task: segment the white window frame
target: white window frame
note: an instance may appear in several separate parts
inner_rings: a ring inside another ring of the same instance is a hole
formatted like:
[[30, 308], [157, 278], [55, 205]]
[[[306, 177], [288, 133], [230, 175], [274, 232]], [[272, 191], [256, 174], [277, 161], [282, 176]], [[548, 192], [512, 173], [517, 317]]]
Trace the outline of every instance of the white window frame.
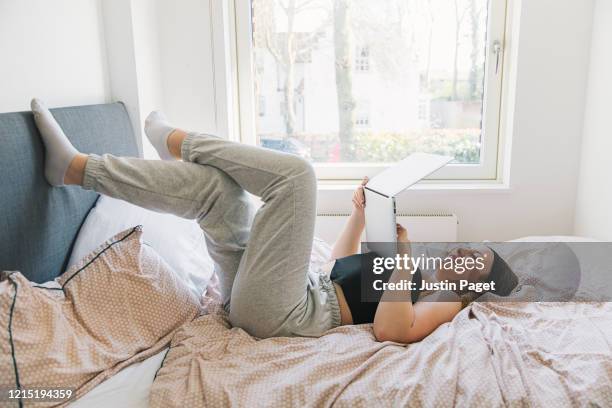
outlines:
[[[488, 1], [488, 14], [486, 46], [485, 79], [482, 124], [483, 134], [480, 164], [451, 164], [440, 170], [428, 180], [456, 182], [498, 182], [502, 180], [501, 169], [502, 156], [500, 138], [501, 126], [502, 93], [504, 77], [504, 62], [509, 0]], [[255, 145], [257, 138], [255, 117], [257, 100], [254, 91], [251, 15], [251, 0], [228, 0], [225, 4], [228, 8], [228, 34], [230, 58], [233, 66], [233, 83], [231, 87], [234, 91], [233, 116], [230, 120], [235, 126], [236, 131], [235, 139], [247, 144]], [[314, 166], [319, 180], [336, 181], [358, 180], [365, 176], [372, 176], [388, 167], [390, 163], [316, 163]], [[501, 47], [499, 53], [495, 52], [496, 44]]]

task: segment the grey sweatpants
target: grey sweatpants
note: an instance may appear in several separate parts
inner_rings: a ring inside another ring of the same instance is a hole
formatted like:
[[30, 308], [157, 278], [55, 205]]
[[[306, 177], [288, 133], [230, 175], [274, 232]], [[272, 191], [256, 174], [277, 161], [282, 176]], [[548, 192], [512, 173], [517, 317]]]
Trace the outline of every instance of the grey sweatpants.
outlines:
[[[231, 323], [257, 337], [288, 336], [317, 336], [340, 324], [340, 313], [335, 290], [329, 278], [309, 270], [316, 211], [316, 181], [311, 164], [296, 156], [227, 141], [213, 136], [190, 134], [182, 145], [182, 162], [90, 155], [86, 166], [83, 187], [155, 211], [174, 214], [187, 219], [196, 219], [204, 232], [208, 248], [221, 284], [224, 303]], [[247, 192], [262, 198], [263, 206], [255, 212]]]

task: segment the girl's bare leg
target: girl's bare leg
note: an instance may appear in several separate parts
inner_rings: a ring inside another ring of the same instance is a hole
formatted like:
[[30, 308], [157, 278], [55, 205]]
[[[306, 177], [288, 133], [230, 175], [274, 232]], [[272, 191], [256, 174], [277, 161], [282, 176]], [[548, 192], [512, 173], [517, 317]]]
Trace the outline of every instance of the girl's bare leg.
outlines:
[[64, 184], [69, 185], [82, 185], [86, 166], [88, 159], [88, 155], [78, 153], [71, 162], [65, 174], [64, 179]]
[[181, 151], [183, 142], [188, 135], [185, 131], [179, 129], [175, 129], [168, 137], [167, 142], [168, 149], [171, 155], [175, 158], [180, 160], [182, 155]]

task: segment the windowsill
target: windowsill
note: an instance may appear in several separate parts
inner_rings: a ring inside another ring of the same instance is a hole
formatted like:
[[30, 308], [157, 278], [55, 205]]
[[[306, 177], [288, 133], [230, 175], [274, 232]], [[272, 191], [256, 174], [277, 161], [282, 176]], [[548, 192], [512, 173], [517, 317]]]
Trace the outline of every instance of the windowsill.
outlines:
[[[494, 180], [489, 181], [485, 180], [479, 181], [445, 181], [430, 181], [420, 182], [410, 187], [409, 190], [414, 191], [471, 191], [476, 192], [481, 191], [485, 192], [490, 191], [509, 191], [510, 187], [508, 183]], [[318, 180], [318, 191], [350, 191], [354, 190], [360, 181], [358, 180]]]

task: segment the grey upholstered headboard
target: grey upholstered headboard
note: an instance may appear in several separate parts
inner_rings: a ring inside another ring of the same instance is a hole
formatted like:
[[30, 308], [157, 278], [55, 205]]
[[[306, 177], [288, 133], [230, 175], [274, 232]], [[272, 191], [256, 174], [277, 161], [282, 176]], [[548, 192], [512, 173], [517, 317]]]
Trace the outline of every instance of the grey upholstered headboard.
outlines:
[[[97, 194], [74, 187], [52, 188], [43, 177], [44, 149], [30, 112], [0, 113], [0, 270], [18, 270], [31, 280], [40, 283], [55, 278], [63, 272], [69, 257], [72, 246], [81, 225], [97, 199]], [[77, 149], [89, 153], [138, 156], [137, 144], [125, 106], [120, 103], [52, 109], [51, 111]]]

